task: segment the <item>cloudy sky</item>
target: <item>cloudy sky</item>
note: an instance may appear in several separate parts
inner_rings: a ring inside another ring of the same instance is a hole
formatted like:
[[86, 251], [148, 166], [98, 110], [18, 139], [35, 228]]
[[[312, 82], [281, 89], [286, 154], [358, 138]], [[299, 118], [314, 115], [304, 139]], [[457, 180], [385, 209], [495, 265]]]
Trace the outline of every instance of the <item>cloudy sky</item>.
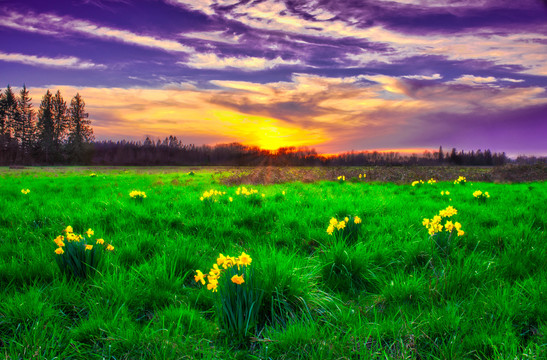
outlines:
[[272, 149], [282, 146], [311, 146], [324, 153], [372, 149], [433, 149], [437, 148], [482, 149], [518, 154], [547, 155], [547, 1], [539, 0], [87, 0], [21, 1], [0, 0], [0, 87], [27, 85], [37, 105], [47, 88], [60, 91], [67, 101], [79, 91], [85, 101], [97, 139], [142, 139], [147, 135], [157, 138], [176, 134], [184, 143], [211, 144], [236, 141]]

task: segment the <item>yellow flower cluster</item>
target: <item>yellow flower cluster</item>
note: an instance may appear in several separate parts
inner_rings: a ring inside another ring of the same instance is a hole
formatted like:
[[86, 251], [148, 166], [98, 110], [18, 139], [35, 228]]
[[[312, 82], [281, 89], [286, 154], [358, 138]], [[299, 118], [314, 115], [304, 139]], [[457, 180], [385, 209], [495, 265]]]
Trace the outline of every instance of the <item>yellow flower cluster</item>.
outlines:
[[254, 189], [248, 189], [245, 187], [238, 187], [236, 191], [236, 195], [243, 195], [248, 196], [259, 193], [258, 192], [258, 190]]
[[22, 188], [21, 193], [26, 195], [26, 194], [30, 193], [30, 189], [23, 189]]
[[344, 175], [340, 176], [338, 176], [337, 179], [338, 180], [342, 182], [346, 180]]
[[436, 215], [431, 219], [424, 218], [422, 224], [424, 226], [428, 229], [428, 233], [432, 236], [437, 233], [443, 232], [443, 227], [446, 232], [451, 232], [456, 229], [457, 232], [457, 236], [463, 236], [465, 233], [461, 229], [461, 225], [459, 222], [445, 221], [444, 225], [440, 223], [442, 223], [443, 219], [452, 217], [452, 216], [457, 214], [457, 210], [451, 206], [448, 206], [445, 210], [440, 210], [438, 215]]
[[442, 196], [447, 195], [447, 196], [451, 194], [450, 193], [449, 191], [441, 191], [441, 194]]
[[454, 182], [454, 184], [465, 184], [466, 182], [466, 177], [462, 176], [459, 176]]
[[413, 187], [417, 185], [421, 185], [425, 183], [424, 182], [423, 180], [416, 180], [418, 181], [413, 181], [411, 184]]
[[431, 185], [432, 184], [438, 183], [437, 182], [437, 180], [436, 180], [432, 178], [426, 182]]
[[366, 178], [366, 174], [365, 173], [363, 174], [359, 174], [359, 179]]
[[483, 192], [480, 190], [476, 190], [473, 194], [474, 197], [478, 199], [483, 199], [490, 198], [490, 196], [488, 192]]
[[[194, 278], [196, 282], [201, 282], [202, 286], [206, 284], [205, 277], [207, 277], [207, 289], [213, 292], [217, 291], [219, 279], [226, 269], [236, 266], [240, 269], [240, 266], [249, 266], [252, 262], [252, 258], [243, 251], [240, 256], [236, 258], [229, 256], [225, 256], [221, 253], [220, 253], [216, 263], [212, 267], [207, 275], [197, 269]], [[240, 285], [245, 282], [243, 276], [238, 274], [231, 277], [231, 281], [236, 284]]]
[[134, 190], [129, 193], [130, 197], [136, 199], [143, 199], [147, 197], [144, 191], [143, 191]]
[[90, 177], [97, 177], [97, 174], [96, 173], [92, 173], [91, 172]]
[[[333, 217], [333, 218], [330, 219], [329, 224], [326, 231], [329, 235], [332, 235], [335, 229], [338, 230], [343, 230], [349, 222], [350, 221], [348, 217], [346, 217], [342, 220], [340, 221]], [[353, 220], [354, 224], [359, 224], [363, 221], [357, 216], [355, 216]]]
[[[56, 254], [61, 255], [64, 253], [65, 242], [81, 242], [84, 238], [82, 235], [74, 233], [72, 226], [68, 225], [63, 231], [67, 236], [59, 235], [53, 240], [58, 247], [55, 251]], [[85, 233], [89, 239], [94, 235], [94, 232], [90, 227]], [[92, 250], [94, 245], [83, 243], [85, 250]], [[95, 243], [100, 245], [104, 245], [104, 239], [96, 239]], [[115, 249], [111, 244], [107, 244], [106, 250], [111, 251]]]
[[208, 191], [205, 191], [200, 198], [201, 201], [207, 200], [212, 201], [214, 200], [216, 202], [217, 200], [212, 197], [219, 196], [221, 196], [226, 194], [226, 192], [222, 192], [217, 190], [212, 189]]

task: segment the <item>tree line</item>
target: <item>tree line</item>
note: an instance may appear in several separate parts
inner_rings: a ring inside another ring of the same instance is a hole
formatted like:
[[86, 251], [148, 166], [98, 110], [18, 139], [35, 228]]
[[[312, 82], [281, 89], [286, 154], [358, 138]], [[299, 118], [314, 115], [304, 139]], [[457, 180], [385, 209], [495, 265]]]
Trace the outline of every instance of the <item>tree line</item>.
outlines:
[[85, 102], [78, 92], [67, 105], [59, 90], [54, 94], [48, 89], [41, 101], [38, 111], [33, 108], [28, 90], [24, 84], [17, 95], [8, 84], [6, 89], [0, 92], [0, 164], [6, 165], [23, 164], [27, 165], [48, 164], [82, 164], [91, 162], [93, 154], [93, 132], [88, 115], [85, 111]]
[[491, 166], [504, 165], [510, 161], [505, 153], [494, 153], [489, 150], [466, 151], [453, 149], [445, 154], [441, 146], [437, 152], [426, 151], [421, 154], [404, 154], [396, 152], [383, 152], [373, 151], [347, 152], [331, 156], [327, 156], [317, 153], [315, 149], [306, 147], [286, 147], [273, 151], [261, 149], [255, 146], [248, 146], [238, 143], [220, 144], [212, 146], [206, 145], [183, 144], [176, 136], [169, 136], [164, 139], [155, 141], [148, 137], [143, 141], [103, 141], [94, 143], [94, 150], [93, 163], [97, 165], [137, 166], [141, 165], [150, 166], [167, 165], [171, 166], [204, 165], [249, 166], [376, 166], [421, 165], [425, 166], [438, 165], [464, 165]]

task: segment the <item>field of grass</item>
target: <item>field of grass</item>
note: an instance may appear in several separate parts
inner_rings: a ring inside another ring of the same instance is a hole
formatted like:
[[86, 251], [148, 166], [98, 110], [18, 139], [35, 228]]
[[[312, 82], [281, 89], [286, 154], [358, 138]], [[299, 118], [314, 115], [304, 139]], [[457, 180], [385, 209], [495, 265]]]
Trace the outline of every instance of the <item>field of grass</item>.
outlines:
[[[187, 170], [97, 169], [93, 178], [89, 169], [46, 169], [0, 170], [0, 358], [13, 359], [415, 359], [547, 359], [547, 184], [543, 182], [504, 184], [468, 181], [464, 186], [448, 181], [417, 186], [350, 179], [344, 182], [330, 181], [245, 186], [259, 191], [250, 198], [236, 194], [237, 186], [224, 185], [230, 170], [200, 169], [189, 175]], [[221, 325], [215, 305], [220, 292], [211, 292], [193, 278], [198, 268], [207, 273], [220, 254], [239, 256], [243, 250], [252, 257], [253, 278], [262, 295], [257, 322], [243, 340], [235, 338]], [[104, 263], [95, 276], [81, 280], [62, 273], [57, 265], [54, 240], [69, 225], [81, 235], [89, 228], [94, 230], [93, 239], [102, 238], [115, 249], [104, 254]], [[431, 238], [422, 223], [450, 205], [458, 210], [452, 219], [462, 224], [464, 235], [442, 243]], [[356, 240], [327, 234], [330, 218], [341, 218], [362, 219]], [[215, 201], [199, 200], [205, 191], [213, 189], [227, 193]], [[475, 190], [487, 191], [492, 196], [482, 203], [472, 196]], [[142, 190], [148, 196], [141, 201], [129, 197], [131, 190]]]

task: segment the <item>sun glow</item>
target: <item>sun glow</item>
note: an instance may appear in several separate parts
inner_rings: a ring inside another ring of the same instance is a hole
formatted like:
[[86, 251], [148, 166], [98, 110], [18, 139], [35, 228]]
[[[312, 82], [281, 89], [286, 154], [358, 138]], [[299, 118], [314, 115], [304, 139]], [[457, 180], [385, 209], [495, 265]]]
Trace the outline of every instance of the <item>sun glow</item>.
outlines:
[[231, 123], [232, 125], [228, 127], [228, 133], [239, 139], [243, 143], [247, 145], [257, 146], [266, 150], [275, 150], [281, 147], [298, 146], [312, 146], [323, 143], [328, 139], [320, 130], [309, 130], [283, 123], [282, 121], [271, 118], [253, 115], [243, 114], [227, 110], [219, 110], [215, 112], [215, 118], [223, 123]]

